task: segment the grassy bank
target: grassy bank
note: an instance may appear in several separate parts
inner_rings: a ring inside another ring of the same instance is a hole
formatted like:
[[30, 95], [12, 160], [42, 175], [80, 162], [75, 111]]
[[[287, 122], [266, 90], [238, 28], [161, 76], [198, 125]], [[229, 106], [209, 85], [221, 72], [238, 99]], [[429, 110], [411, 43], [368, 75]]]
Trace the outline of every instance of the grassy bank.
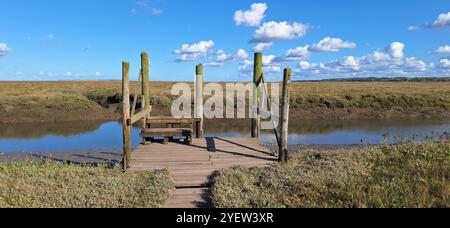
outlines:
[[0, 208], [8, 207], [43, 208], [127, 208], [141, 207], [150, 208], [163, 206], [168, 196], [168, 190], [172, 188], [172, 183], [169, 178], [167, 171], [163, 171], [151, 172], [143, 174], [124, 174], [119, 167], [114, 168], [83, 166], [48, 163], [41, 164], [37, 163], [17, 163], [15, 164], [0, 164]]
[[414, 143], [391, 146], [349, 149], [334, 151], [323, 151], [309, 150], [296, 154], [288, 164], [265, 168], [256, 168], [252, 169], [236, 168], [221, 171], [215, 181], [213, 192], [215, 207], [255, 207], [259, 208], [272, 207], [302, 207], [375, 208], [406, 208], [450, 207], [450, 140], [436, 142], [426, 143]]
[[[292, 118], [301, 119], [380, 119], [411, 118], [450, 117], [450, 82], [300, 82], [293, 83], [291, 100]], [[0, 82], [0, 123], [54, 121], [87, 120], [110, 120], [119, 118], [121, 81], [89, 81], [71, 82], [66, 82]], [[169, 114], [170, 106], [175, 97], [169, 95], [173, 82], [151, 82], [150, 90], [152, 98], [151, 102], [154, 106], [154, 115]], [[138, 91], [139, 83], [132, 83], [131, 90]], [[91, 115], [84, 115], [88, 111]]]

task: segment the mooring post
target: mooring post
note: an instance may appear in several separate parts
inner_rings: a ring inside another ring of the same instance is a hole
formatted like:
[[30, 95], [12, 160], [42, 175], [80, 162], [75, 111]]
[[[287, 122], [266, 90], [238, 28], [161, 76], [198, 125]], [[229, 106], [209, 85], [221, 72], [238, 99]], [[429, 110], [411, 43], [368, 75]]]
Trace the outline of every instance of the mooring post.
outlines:
[[122, 62], [122, 88], [123, 110], [123, 169], [125, 170], [130, 167], [131, 151], [131, 124], [129, 123], [130, 117], [130, 101], [129, 78], [129, 72], [130, 66], [128, 62]]
[[200, 64], [196, 66], [196, 71], [195, 92], [195, 109], [196, 137], [199, 138], [203, 138], [204, 136], [204, 122], [203, 95], [203, 66], [204, 65]]
[[289, 68], [284, 69], [283, 85], [281, 102], [280, 127], [280, 134], [279, 157], [279, 162], [288, 162], [288, 135], [289, 115], [290, 103], [291, 69]]
[[263, 74], [262, 53], [255, 53], [254, 56], [254, 76], [253, 80], [254, 84], [253, 98], [253, 102], [252, 107], [253, 105], [252, 126], [252, 138], [259, 138], [260, 136], [260, 130], [261, 125], [260, 124], [261, 120], [260, 107], [260, 85], [262, 81]]
[[[142, 92], [143, 98], [141, 102], [142, 104], [142, 110], [146, 109], [145, 108], [150, 106], [150, 100], [149, 81], [149, 58], [147, 53], [142, 51], [141, 56], [141, 66], [142, 86]], [[146, 123], [146, 118], [150, 116], [147, 116], [143, 121], [143, 129], [147, 128]]]

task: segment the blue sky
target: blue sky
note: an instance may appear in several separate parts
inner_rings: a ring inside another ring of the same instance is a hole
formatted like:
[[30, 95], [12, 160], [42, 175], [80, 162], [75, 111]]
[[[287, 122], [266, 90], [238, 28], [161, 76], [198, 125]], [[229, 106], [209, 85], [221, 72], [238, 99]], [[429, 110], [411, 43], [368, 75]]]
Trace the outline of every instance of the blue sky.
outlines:
[[438, 0], [414, 0], [404, 1], [316, 0], [312, 1], [288, 0], [249, 1], [244, 0], [90, 0], [0, 0], [2, 8], [0, 16], [0, 80], [95, 80], [120, 79], [121, 60], [131, 61], [132, 75], [136, 78], [140, 63], [139, 54], [145, 49], [151, 56], [151, 79], [161, 81], [192, 81], [196, 63], [206, 64], [205, 76], [208, 81], [245, 81], [251, 79], [252, 58], [255, 48], [264, 53], [265, 72], [269, 79], [276, 80], [281, 78], [281, 69], [289, 66], [295, 71], [295, 79], [315, 79], [343, 77], [390, 76], [450, 76], [450, 5], [448, 1]]

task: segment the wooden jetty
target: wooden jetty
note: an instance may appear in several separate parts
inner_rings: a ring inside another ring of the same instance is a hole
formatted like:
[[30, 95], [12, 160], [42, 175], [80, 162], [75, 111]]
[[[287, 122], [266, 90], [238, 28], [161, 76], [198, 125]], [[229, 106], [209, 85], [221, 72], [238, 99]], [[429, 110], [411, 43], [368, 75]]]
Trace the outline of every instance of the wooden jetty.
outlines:
[[254, 138], [202, 138], [193, 140], [192, 144], [178, 143], [175, 142], [165, 145], [161, 143], [155, 143], [144, 145], [139, 145], [137, 149], [132, 152], [130, 169], [129, 167], [126, 172], [139, 172], [164, 169], [168, 169], [171, 177], [175, 184], [176, 189], [171, 192], [167, 207], [172, 208], [184, 208], [207, 207], [211, 205], [208, 202], [208, 188], [217, 171], [235, 166], [250, 167], [255, 167], [266, 166], [277, 160], [266, 147], [259, 145], [259, 141]]
[[277, 160], [266, 147], [259, 145], [258, 139], [250, 138], [204, 138], [200, 139], [193, 139], [192, 144], [178, 143], [171, 143], [166, 145], [159, 143], [154, 143], [146, 145], [141, 145], [132, 153], [131, 160], [131, 167], [126, 171], [133, 172], [168, 169], [175, 183], [176, 187], [201, 187], [208, 186], [210, 178], [220, 169], [236, 166], [244, 166], [248, 167], [259, 166], [263, 166]]
[[[236, 166], [247, 167], [260, 167], [267, 166], [276, 161], [287, 162], [287, 141], [289, 98], [290, 69], [284, 70], [283, 97], [281, 103], [282, 114], [280, 127], [273, 127], [277, 138], [280, 153], [278, 157], [273, 156], [269, 149], [261, 145], [259, 141], [261, 127], [260, 102], [260, 89], [260, 85], [264, 83], [261, 53], [255, 53], [254, 74], [254, 88], [252, 105], [255, 109], [256, 117], [252, 119], [252, 138], [238, 138], [204, 137], [203, 104], [203, 68], [201, 64], [196, 66], [195, 105], [194, 118], [184, 119], [176, 119], [172, 117], [155, 117], [151, 116], [152, 107], [150, 103], [149, 82], [149, 64], [148, 55], [144, 52], [141, 56], [141, 67], [139, 79], [142, 85], [141, 100], [141, 108], [139, 113], [135, 114], [137, 99], [137, 92], [133, 97], [133, 107], [131, 107], [129, 85], [129, 62], [123, 62], [123, 125], [124, 157], [123, 164], [125, 172], [144, 172], [156, 170], [167, 169], [177, 188], [171, 192], [168, 202], [166, 207], [173, 208], [208, 207], [212, 204], [209, 199], [209, 189], [212, 180], [219, 170]], [[142, 122], [142, 134], [143, 142], [133, 151], [131, 147], [131, 126], [139, 121]], [[165, 125], [165, 128], [152, 128], [154, 124]], [[163, 142], [154, 142], [158, 136], [163, 138]], [[181, 128], [183, 124], [188, 124], [188, 128]], [[181, 137], [182, 141], [178, 140], [174, 137]], [[192, 137], [195, 131], [196, 138]]]

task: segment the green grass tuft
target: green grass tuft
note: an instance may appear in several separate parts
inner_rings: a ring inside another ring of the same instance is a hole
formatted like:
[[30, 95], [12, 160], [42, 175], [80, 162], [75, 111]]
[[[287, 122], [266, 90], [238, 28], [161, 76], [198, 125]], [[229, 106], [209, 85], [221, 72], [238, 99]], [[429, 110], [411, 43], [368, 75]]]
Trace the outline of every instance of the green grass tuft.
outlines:
[[323, 208], [405, 208], [450, 207], [450, 141], [444, 141], [425, 143], [412, 143], [392, 146], [361, 148], [336, 151], [317, 151], [313, 150], [305, 151], [295, 156], [289, 163], [284, 165], [278, 164], [272, 167], [247, 169], [238, 167], [221, 171], [215, 181], [213, 188], [213, 199], [216, 207], [249, 208]]
[[0, 207], [29, 208], [144, 208], [162, 207], [168, 196], [168, 192], [173, 186], [167, 171], [158, 171], [139, 174], [124, 174], [119, 167], [110, 168], [48, 163], [18, 163], [14, 164], [0, 164]]

